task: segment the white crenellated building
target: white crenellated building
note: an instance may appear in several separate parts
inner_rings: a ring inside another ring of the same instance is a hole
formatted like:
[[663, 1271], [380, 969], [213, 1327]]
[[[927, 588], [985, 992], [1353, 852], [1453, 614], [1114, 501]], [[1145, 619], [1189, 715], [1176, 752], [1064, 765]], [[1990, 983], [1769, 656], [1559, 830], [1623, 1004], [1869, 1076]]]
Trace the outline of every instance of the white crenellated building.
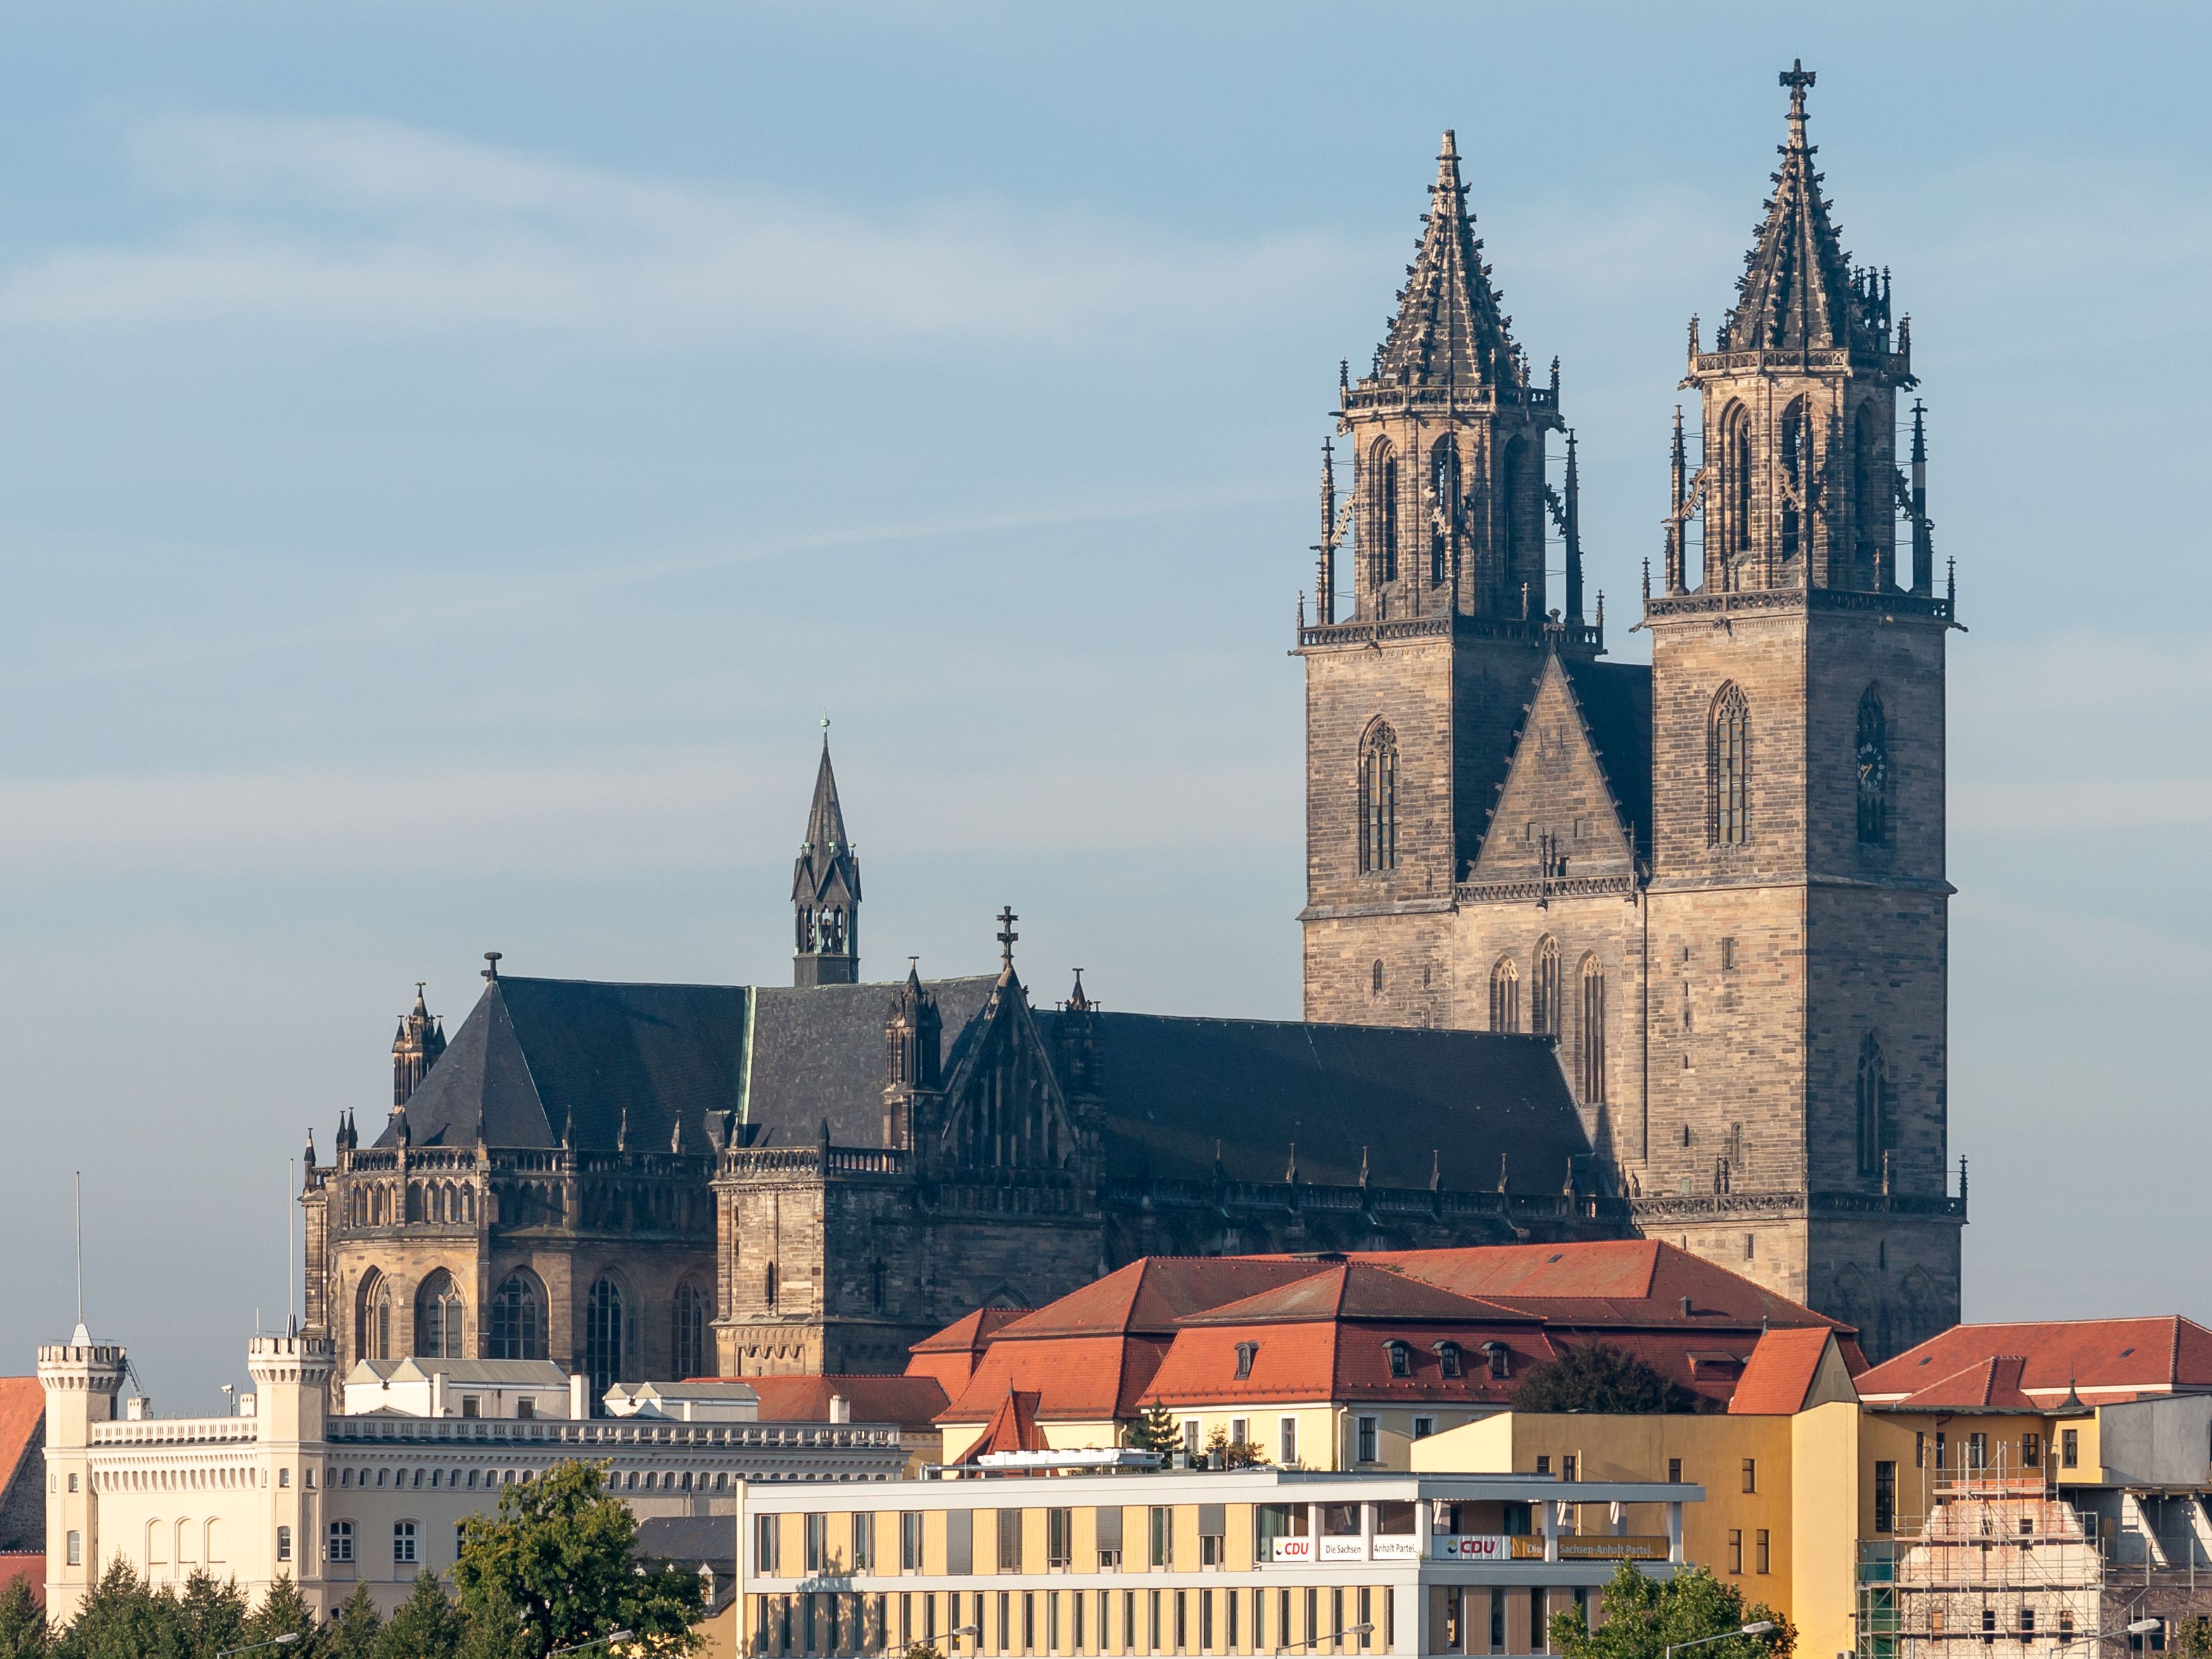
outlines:
[[464, 1415], [465, 1389], [447, 1376], [467, 1362], [447, 1362], [403, 1392], [404, 1400], [366, 1413], [325, 1411], [336, 1352], [326, 1337], [253, 1337], [248, 1347], [253, 1390], [240, 1415], [167, 1419], [150, 1415], [141, 1395], [117, 1412], [128, 1367], [125, 1347], [94, 1342], [81, 1325], [70, 1342], [39, 1349], [39, 1376], [46, 1398], [47, 1608], [56, 1624], [67, 1623], [104, 1567], [118, 1557], [156, 1584], [179, 1583], [199, 1569], [237, 1582], [257, 1603], [281, 1577], [294, 1579], [312, 1607], [325, 1615], [364, 1583], [386, 1613], [404, 1600], [418, 1571], [451, 1569], [463, 1518], [495, 1507], [500, 1489], [574, 1459], [606, 1463], [608, 1482], [641, 1516], [735, 1516], [745, 1482], [882, 1482], [899, 1478], [906, 1461], [897, 1425], [677, 1421], [667, 1416], [612, 1419], [549, 1414], [554, 1399], [569, 1404], [569, 1388], [546, 1389], [548, 1415]]

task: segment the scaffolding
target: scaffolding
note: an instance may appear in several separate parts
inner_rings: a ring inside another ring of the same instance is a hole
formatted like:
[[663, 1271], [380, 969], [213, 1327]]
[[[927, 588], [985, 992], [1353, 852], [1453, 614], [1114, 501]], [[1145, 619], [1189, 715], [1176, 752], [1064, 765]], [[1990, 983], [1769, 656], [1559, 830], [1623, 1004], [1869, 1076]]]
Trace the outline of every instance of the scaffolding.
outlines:
[[1925, 1516], [1898, 1516], [1893, 1538], [1860, 1542], [1858, 1567], [1858, 1659], [1980, 1659], [1981, 1650], [2002, 1647], [2003, 1659], [2089, 1659], [2097, 1650], [2088, 1639], [2100, 1635], [2105, 1561], [2074, 1506], [2060, 1498], [2042, 1469], [2006, 1466], [2001, 1454], [1996, 1466], [1936, 1474]]

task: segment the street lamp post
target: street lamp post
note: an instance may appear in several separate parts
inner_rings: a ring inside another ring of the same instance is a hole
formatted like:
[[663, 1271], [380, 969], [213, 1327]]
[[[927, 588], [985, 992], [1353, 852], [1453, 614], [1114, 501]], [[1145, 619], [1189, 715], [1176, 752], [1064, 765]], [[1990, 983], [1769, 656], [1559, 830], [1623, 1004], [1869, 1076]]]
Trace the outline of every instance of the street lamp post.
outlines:
[[623, 1628], [580, 1644], [556, 1649], [550, 1651], [547, 1659], [554, 1659], [555, 1656], [576, 1653], [597, 1647], [631, 1640], [635, 1632]]
[[1745, 1625], [1739, 1629], [1726, 1631], [1692, 1641], [1671, 1644], [1663, 1649], [1662, 1659], [1669, 1659], [1675, 1651], [1704, 1645], [1737, 1636], [1757, 1636], [1771, 1632], [1776, 1627], [1771, 1620], [1759, 1620]]
[[953, 1655], [957, 1656], [958, 1651], [958, 1638], [963, 1635], [974, 1637], [980, 1647], [981, 1625], [970, 1624], [954, 1627], [949, 1631]]
[[1340, 1629], [1328, 1634], [1310, 1638], [1306, 1642], [1296, 1644], [1285, 1651], [1296, 1651], [1347, 1636], [1364, 1635], [1371, 1632], [1375, 1626], [1370, 1621]]
[[301, 1632], [295, 1631], [283, 1633], [263, 1642], [219, 1650], [216, 1659], [230, 1659], [230, 1656], [251, 1652], [270, 1646], [292, 1644], [301, 1640]]

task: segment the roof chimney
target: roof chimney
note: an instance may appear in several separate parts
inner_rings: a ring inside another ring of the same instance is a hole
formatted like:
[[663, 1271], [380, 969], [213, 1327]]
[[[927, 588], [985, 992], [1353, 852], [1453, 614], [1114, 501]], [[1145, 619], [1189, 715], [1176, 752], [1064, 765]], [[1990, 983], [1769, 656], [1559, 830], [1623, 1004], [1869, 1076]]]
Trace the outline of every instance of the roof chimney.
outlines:
[[1692, 1317], [1692, 1304], [1691, 1296], [1684, 1295], [1680, 1299], [1680, 1316], [1686, 1319]]

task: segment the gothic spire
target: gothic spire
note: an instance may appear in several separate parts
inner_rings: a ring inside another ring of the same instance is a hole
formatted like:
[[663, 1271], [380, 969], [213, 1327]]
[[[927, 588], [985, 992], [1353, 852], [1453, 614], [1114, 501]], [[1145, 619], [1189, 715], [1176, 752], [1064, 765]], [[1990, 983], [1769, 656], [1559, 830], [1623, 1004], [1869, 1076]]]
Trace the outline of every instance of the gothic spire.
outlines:
[[1468, 188], [1461, 180], [1455, 133], [1443, 132], [1437, 178], [1417, 257], [1400, 295], [1400, 310], [1377, 356], [1376, 372], [1384, 380], [1401, 385], [1454, 381], [1470, 392], [1485, 384], [1510, 392], [1520, 385], [1508, 325], [1481, 259], [1482, 241], [1474, 234], [1474, 218], [1464, 206]]
[[805, 837], [795, 862], [792, 896], [795, 914], [794, 983], [800, 986], [855, 983], [858, 980], [857, 912], [861, 893], [856, 853], [848, 839], [828, 744], [829, 720], [823, 720], [823, 746]]
[[1816, 76], [1799, 62], [1778, 78], [1790, 95], [1786, 143], [1780, 147], [1781, 169], [1771, 175], [1774, 191], [1739, 283], [1738, 302], [1727, 319], [1717, 350], [1808, 350], [1842, 348], [1887, 350], [1888, 295], [1869, 272], [1854, 273], [1820, 192], [1823, 176], [1813, 168], [1816, 148], [1808, 143], [1806, 96]]

